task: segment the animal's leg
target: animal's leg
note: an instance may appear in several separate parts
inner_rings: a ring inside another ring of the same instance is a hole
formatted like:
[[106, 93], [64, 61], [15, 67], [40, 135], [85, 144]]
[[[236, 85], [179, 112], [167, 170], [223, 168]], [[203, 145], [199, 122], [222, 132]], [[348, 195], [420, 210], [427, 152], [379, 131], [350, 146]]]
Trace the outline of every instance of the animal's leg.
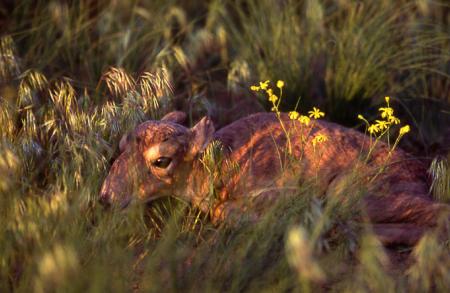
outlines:
[[400, 193], [395, 195], [379, 196], [368, 196], [365, 200], [367, 212], [372, 223], [413, 223], [422, 226], [435, 226], [441, 216], [450, 212], [450, 206], [448, 205], [434, 202], [430, 199], [423, 196], [416, 196], [404, 193]]
[[387, 246], [404, 245], [411, 246], [415, 245], [427, 230], [427, 228], [423, 226], [419, 226], [415, 224], [404, 223], [396, 224], [391, 224], [374, 224], [372, 228], [374, 232], [383, 245]]

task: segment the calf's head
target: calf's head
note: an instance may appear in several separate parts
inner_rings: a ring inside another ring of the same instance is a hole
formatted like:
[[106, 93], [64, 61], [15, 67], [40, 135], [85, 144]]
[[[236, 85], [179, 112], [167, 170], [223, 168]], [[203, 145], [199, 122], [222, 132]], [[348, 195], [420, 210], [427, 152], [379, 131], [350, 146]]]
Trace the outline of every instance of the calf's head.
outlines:
[[106, 179], [101, 189], [100, 199], [103, 204], [125, 207], [133, 200], [137, 200], [145, 202], [164, 196], [177, 194], [177, 190], [182, 190], [186, 182], [187, 176], [192, 170], [193, 162], [205, 149], [213, 137], [214, 127], [210, 119], [205, 117], [193, 127], [189, 129], [180, 124], [186, 117], [184, 113], [178, 112], [171, 112], [159, 121], [147, 121], [137, 126], [133, 131], [122, 138], [119, 146], [121, 154], [114, 162]]

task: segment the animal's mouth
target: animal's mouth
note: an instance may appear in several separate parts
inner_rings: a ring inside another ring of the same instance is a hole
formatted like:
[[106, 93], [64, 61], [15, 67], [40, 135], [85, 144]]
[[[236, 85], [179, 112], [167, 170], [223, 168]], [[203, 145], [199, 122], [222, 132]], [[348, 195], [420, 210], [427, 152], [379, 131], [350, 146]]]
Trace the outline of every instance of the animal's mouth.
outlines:
[[109, 201], [104, 199], [107, 197], [102, 197], [100, 198], [100, 202], [105, 209], [109, 209], [124, 210], [133, 204], [146, 204], [144, 205], [150, 204], [155, 201], [160, 199], [161, 198], [166, 197], [162, 195], [158, 195], [160, 196], [153, 196], [143, 199], [134, 198], [133, 196], [126, 197], [126, 199], [124, 200], [115, 200]]
[[154, 196], [149, 198], [143, 199], [134, 199], [133, 201], [133, 197], [131, 197], [125, 201], [121, 202], [118, 206], [119, 210], [123, 210], [129, 207], [130, 205], [135, 204], [146, 204], [144, 205], [150, 204], [155, 201], [165, 196]]

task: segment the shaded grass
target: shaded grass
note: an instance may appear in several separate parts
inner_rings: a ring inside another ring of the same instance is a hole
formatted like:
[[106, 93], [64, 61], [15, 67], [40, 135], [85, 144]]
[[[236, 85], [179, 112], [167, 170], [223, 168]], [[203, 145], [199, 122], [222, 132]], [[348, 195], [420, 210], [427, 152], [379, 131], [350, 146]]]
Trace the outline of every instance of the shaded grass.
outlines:
[[[416, 7], [411, 3], [405, 4], [389, 1], [379, 1], [368, 3], [354, 3], [342, 0], [339, 4], [332, 1], [287, 1], [278, 3], [269, 1], [240, 1], [246, 4], [247, 10], [237, 8], [238, 24], [230, 23], [233, 41], [240, 49], [237, 56], [249, 63], [255, 74], [255, 80], [281, 79], [286, 81], [290, 89], [286, 93], [285, 109], [289, 110], [293, 108], [299, 98], [303, 98], [307, 108], [318, 104], [330, 114], [333, 120], [349, 125], [355, 125], [356, 113], [367, 114], [373, 98], [385, 95], [398, 96], [412, 95], [411, 88], [421, 80], [428, 79], [432, 71], [434, 77], [445, 83], [448, 79], [448, 28], [437, 23], [412, 17]], [[426, 97], [448, 100], [446, 93], [441, 91]], [[413, 95], [424, 97], [422, 89], [416, 87]]]

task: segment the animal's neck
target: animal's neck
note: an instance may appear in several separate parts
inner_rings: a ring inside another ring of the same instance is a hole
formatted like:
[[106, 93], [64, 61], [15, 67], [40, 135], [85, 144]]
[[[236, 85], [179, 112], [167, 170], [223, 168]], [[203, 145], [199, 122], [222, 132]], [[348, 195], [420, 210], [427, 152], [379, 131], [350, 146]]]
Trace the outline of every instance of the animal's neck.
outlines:
[[192, 166], [192, 170], [190, 172], [186, 172], [187, 176], [181, 180], [183, 187], [181, 188], [177, 188], [177, 196], [189, 202], [198, 207], [205, 212], [207, 212], [212, 208], [215, 203], [214, 190], [214, 179], [199, 160], [195, 160]]

